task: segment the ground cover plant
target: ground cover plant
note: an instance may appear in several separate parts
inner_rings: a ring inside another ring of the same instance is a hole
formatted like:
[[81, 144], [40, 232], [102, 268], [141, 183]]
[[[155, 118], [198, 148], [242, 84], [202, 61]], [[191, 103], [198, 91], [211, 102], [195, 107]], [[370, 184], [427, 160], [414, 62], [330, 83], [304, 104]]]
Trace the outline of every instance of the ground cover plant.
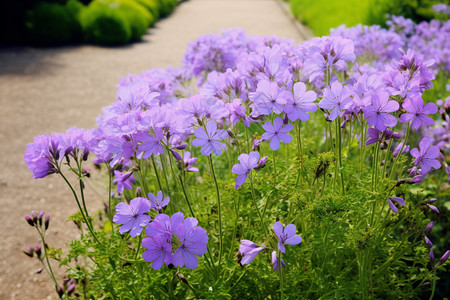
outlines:
[[[27, 147], [25, 160], [34, 178], [61, 175], [80, 210], [68, 218], [80, 227], [81, 239], [68, 242], [70, 250], [66, 253], [45, 244], [45, 232], [51, 229], [50, 216], [34, 212], [24, 218], [42, 237], [42, 244], [27, 249], [26, 254], [38, 258], [54, 282], [56, 292], [61, 298], [144, 299], [222, 299], [413, 298], [433, 298], [438, 291], [438, 278], [447, 270], [450, 253], [435, 236], [441, 225], [436, 221], [443, 208], [438, 204], [449, 202], [449, 123], [448, 73], [450, 69], [449, 41], [450, 23], [438, 21], [418, 24], [403, 18], [392, 18], [387, 29], [371, 27], [338, 28], [330, 35], [296, 45], [292, 41], [273, 37], [249, 36], [239, 29], [203, 36], [190, 44], [180, 68], [154, 69], [119, 79], [116, 101], [99, 114], [96, 129], [72, 128], [63, 133], [37, 136]], [[94, 214], [84, 193], [92, 172], [84, 165], [92, 153], [108, 184], [104, 194], [105, 209]], [[56, 260], [67, 270], [68, 278], [64, 281], [55, 277], [49, 260]]]

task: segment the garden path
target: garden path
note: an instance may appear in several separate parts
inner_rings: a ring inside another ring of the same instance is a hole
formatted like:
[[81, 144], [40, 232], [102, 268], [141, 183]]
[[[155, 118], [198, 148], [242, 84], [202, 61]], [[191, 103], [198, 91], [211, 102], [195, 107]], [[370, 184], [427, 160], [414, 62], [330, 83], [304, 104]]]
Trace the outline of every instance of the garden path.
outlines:
[[[36, 232], [29, 227], [23, 217], [32, 210], [43, 209], [52, 216], [49, 232], [49, 245], [61, 248], [79, 234], [72, 223], [65, 223], [66, 217], [76, 211], [76, 205], [62, 179], [55, 175], [35, 181], [23, 160], [26, 145], [37, 135], [54, 132], [61, 132], [73, 126], [88, 128], [95, 126], [95, 119], [103, 107], [113, 102], [115, 97], [115, 87], [120, 77], [132, 73], [139, 73], [149, 68], [173, 66], [179, 66], [188, 43], [202, 34], [219, 33], [222, 28], [242, 27], [248, 34], [275, 35], [301, 41], [303, 36], [289, 19], [277, 0], [191, 0], [181, 4], [169, 18], [160, 21], [144, 37], [142, 42], [122, 47], [104, 48], [92, 46], [70, 46], [54, 48], [32, 48], [26, 47], [0, 48], [0, 123], [0, 163], [2, 167], [0, 174], [0, 299], [35, 299], [56, 298], [52, 284], [44, 272], [37, 276], [36, 271], [40, 266], [37, 260], [26, 257], [22, 252], [28, 244], [35, 244], [39, 242]], [[95, 189], [89, 189], [87, 197], [90, 207], [100, 208], [106, 194], [98, 180], [89, 185]], [[98, 195], [94, 190], [104, 191]]]

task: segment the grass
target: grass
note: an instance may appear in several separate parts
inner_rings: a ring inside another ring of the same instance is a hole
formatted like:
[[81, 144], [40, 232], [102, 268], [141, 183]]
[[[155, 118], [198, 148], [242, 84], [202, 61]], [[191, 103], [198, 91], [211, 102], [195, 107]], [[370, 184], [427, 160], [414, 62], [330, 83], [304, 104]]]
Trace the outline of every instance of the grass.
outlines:
[[294, 16], [306, 25], [310, 27], [316, 36], [329, 35], [329, 29], [337, 27], [342, 24], [346, 24], [348, 26], [353, 26], [361, 23], [366, 24], [367, 17], [367, 13], [370, 9], [370, 0], [336, 0], [332, 1], [326, 0], [291, 0], [291, 8]]

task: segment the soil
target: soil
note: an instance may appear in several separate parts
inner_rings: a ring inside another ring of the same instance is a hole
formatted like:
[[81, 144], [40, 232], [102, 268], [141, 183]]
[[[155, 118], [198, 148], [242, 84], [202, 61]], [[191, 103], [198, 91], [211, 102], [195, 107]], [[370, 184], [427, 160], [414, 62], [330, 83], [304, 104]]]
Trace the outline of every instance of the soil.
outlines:
[[[179, 66], [188, 43], [203, 34], [219, 33], [222, 28], [242, 27], [248, 34], [271, 35], [302, 40], [301, 34], [275, 0], [191, 0], [181, 4], [171, 16], [158, 22], [155, 27], [150, 29], [141, 42], [125, 46], [112, 48], [80, 45], [51, 48], [9, 47], [0, 49], [0, 99], [1, 103], [0, 118], [0, 161], [2, 168], [0, 175], [0, 213], [1, 217], [0, 238], [0, 299], [52, 299], [57, 297], [52, 282], [44, 272], [35, 274], [41, 267], [38, 259], [25, 256], [22, 251], [29, 245], [34, 245], [39, 242], [39, 235], [24, 220], [24, 214], [43, 209], [52, 216], [47, 240], [50, 246], [66, 249], [65, 244], [80, 236], [77, 228], [71, 223], [66, 223], [67, 217], [78, 210], [67, 186], [59, 176], [53, 175], [35, 181], [23, 160], [27, 144], [32, 142], [34, 136], [54, 132], [61, 132], [71, 127], [89, 128], [95, 126], [95, 120], [101, 109], [114, 101], [117, 83], [120, 77], [132, 73], [140, 73], [145, 70], [156, 67]], [[107, 194], [101, 179], [88, 183], [87, 201], [91, 211], [101, 208]], [[63, 274], [59, 271], [57, 278], [62, 281]]]

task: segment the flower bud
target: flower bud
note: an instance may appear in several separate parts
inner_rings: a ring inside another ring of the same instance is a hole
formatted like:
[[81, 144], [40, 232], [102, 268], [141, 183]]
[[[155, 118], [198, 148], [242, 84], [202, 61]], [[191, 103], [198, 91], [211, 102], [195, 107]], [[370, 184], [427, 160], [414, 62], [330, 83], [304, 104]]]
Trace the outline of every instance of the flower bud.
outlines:
[[177, 272], [176, 274], [179, 280], [186, 284], [188, 284], [188, 281], [181, 273]]
[[34, 250], [38, 258], [42, 257], [41, 256], [41, 246], [40, 244], [36, 244]]
[[433, 211], [439, 214], [440, 213], [438, 209], [436, 209], [438, 208], [432, 205], [428, 204], [426, 205]]
[[380, 149], [383, 150], [387, 149], [388, 145], [389, 144], [385, 141], [382, 141], [380, 145]]
[[430, 250], [429, 258], [431, 263], [434, 265], [434, 261], [435, 259], [433, 250]]
[[82, 170], [82, 175], [87, 177], [90, 178], [90, 175], [91, 169], [86, 167], [83, 167]]
[[42, 268], [38, 268], [40, 269], [36, 270], [36, 274], [41, 274], [43, 270]]
[[429, 286], [430, 286], [431, 282], [429, 281], [425, 282], [423, 285], [424, 287]]
[[33, 217], [33, 221], [36, 225], [37, 223], [37, 215], [35, 211], [32, 211], [31, 214], [32, 219]]
[[170, 149], [171, 154], [172, 154], [177, 161], [182, 161], [183, 159], [180, 154], [176, 151], [172, 149]]
[[182, 150], [186, 149], [187, 145], [188, 144], [183, 144], [173, 147], [178, 150]]
[[34, 227], [35, 225], [35, 224], [32, 217], [29, 215], [25, 215], [25, 219], [28, 223], [30, 226]]
[[27, 250], [22, 252], [25, 252], [23, 253], [30, 257], [33, 257], [34, 253], [34, 250], [32, 246], [30, 245], [28, 245], [27, 248]]
[[137, 187], [136, 190], [136, 197], [142, 197], [142, 191], [141, 187]]
[[80, 184], [82, 189], [85, 189], [85, 185], [83, 180], [80, 180]]
[[42, 218], [44, 214], [44, 210], [41, 210], [37, 217], [38, 218], [38, 222], [41, 227], [42, 225]]
[[428, 203], [432, 203], [437, 201], [439, 199], [435, 198], [431, 198], [431, 199], [426, 202]]
[[268, 158], [268, 156], [264, 156], [266, 157], [262, 157], [258, 163], [258, 166], [254, 169], [256, 170], [260, 170], [258, 169], [264, 168]]
[[45, 223], [44, 221], [45, 229], [46, 230], [47, 230], [49, 226], [50, 217], [51, 216], [47, 214], [45, 218]]
[[255, 139], [253, 142], [252, 150], [259, 150], [259, 148], [261, 144], [261, 140], [259, 139]]
[[450, 250], [447, 250], [444, 254], [440, 259], [440, 264], [444, 264], [449, 257], [450, 255]]
[[87, 161], [88, 159], [89, 154], [89, 150], [85, 149], [84, 148], [83, 158], [82, 156], [83, 161]]
[[63, 294], [64, 296], [64, 291], [62, 286], [58, 285], [57, 288], [57, 292], [60, 298], [62, 298]]
[[396, 139], [401, 139], [401, 135], [396, 132], [395, 131], [392, 135], [393, 138]]
[[231, 129], [229, 127], [227, 130], [228, 135], [232, 138], [236, 138]]
[[425, 236], [424, 239], [429, 248], [432, 248], [433, 246], [432, 242], [431, 242], [427, 236]]
[[286, 125], [290, 122], [289, 121], [287, 114], [286, 113], [283, 117], [283, 124]]
[[428, 234], [432, 232], [433, 224], [434, 224], [432, 220], [427, 226], [424, 232], [426, 233], [424, 234]]

